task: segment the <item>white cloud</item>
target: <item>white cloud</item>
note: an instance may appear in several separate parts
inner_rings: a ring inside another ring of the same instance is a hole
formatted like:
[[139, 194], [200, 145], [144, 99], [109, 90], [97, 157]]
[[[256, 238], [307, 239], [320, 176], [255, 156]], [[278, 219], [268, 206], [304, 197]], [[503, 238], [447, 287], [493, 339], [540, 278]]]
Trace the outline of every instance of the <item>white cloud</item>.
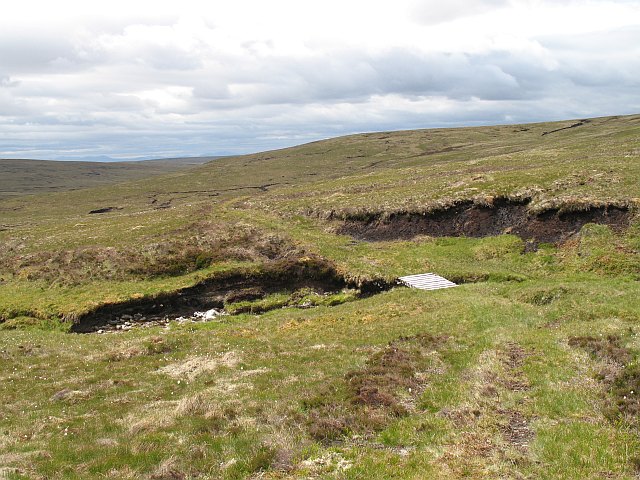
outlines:
[[412, 10], [414, 19], [419, 23], [426, 25], [431, 25], [448, 22], [462, 18], [489, 12], [509, 5], [509, 0], [449, 0], [445, 2], [438, 0], [423, 0], [414, 2]]
[[228, 2], [120, 0], [87, 2], [27, 0], [14, 5], [0, 17], [0, 151], [3, 156], [79, 157], [97, 154], [166, 156], [259, 150], [355, 131], [550, 119], [578, 116], [629, 113], [640, 110], [640, 1], [582, 0], [472, 0], [444, 2], [429, 0], [304, 2], [289, 0]]

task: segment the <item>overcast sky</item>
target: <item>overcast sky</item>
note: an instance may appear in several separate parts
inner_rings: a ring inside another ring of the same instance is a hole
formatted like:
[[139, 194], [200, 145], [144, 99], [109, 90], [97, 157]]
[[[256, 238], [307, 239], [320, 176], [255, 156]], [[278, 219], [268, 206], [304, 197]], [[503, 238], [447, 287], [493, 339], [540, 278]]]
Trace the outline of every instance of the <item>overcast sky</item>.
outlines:
[[539, 121], [640, 112], [640, 0], [386, 0], [325, 0], [143, 1], [135, 0], [49, 1], [23, 0], [4, 5], [0, 17], [0, 157], [63, 159], [193, 156], [251, 152], [303, 143], [311, 140], [364, 131]]

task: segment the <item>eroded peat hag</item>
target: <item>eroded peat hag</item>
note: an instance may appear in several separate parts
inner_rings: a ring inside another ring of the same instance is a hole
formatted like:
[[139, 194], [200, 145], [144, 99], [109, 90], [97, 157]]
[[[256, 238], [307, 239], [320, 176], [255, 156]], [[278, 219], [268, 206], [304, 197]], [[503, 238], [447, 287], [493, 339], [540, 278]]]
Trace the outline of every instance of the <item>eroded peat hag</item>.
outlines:
[[[339, 292], [346, 288], [357, 288], [357, 296], [367, 296], [387, 289], [393, 286], [384, 282], [374, 281], [359, 285], [351, 285], [338, 273], [333, 265], [324, 259], [311, 257], [275, 261], [265, 265], [257, 271], [238, 271], [204, 281], [194, 286], [155, 296], [138, 298], [119, 303], [103, 305], [75, 320], [69, 331], [76, 333], [87, 333], [105, 330], [115, 330], [123, 324], [164, 323], [168, 320], [183, 316], [189, 317], [206, 310], [227, 308], [233, 313], [259, 313], [285, 306], [298, 306], [302, 308], [323, 304], [341, 303], [341, 298], [330, 298], [334, 295], [340, 297]], [[269, 300], [270, 296], [279, 294], [283, 298]], [[314, 302], [314, 298], [326, 299], [326, 302]]]
[[560, 243], [575, 235], [587, 223], [606, 224], [616, 230], [622, 230], [629, 226], [631, 214], [628, 208], [615, 206], [601, 207], [593, 207], [587, 210], [564, 212], [558, 209], [550, 209], [538, 214], [532, 213], [528, 208], [529, 201], [514, 201], [506, 199], [496, 199], [490, 204], [478, 204], [471, 201], [463, 201], [445, 209], [435, 210], [429, 213], [401, 212], [385, 216], [375, 214], [365, 218], [347, 218], [337, 232], [352, 236], [360, 240], [374, 241], [407, 240], [422, 234], [434, 237], [474, 237], [479, 238], [504, 234], [515, 234], [535, 246], [539, 243]]

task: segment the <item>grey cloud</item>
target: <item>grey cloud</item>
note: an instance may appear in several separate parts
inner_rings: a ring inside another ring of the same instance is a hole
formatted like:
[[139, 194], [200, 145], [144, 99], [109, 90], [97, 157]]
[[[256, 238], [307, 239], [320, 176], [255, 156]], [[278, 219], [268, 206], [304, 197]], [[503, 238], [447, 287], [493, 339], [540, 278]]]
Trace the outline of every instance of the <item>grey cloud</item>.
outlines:
[[[458, 99], [475, 97], [488, 100], [527, 98], [535, 88], [525, 89], [521, 83], [527, 83], [528, 74], [541, 68], [536, 58], [523, 59], [508, 55], [493, 58], [483, 55], [453, 54], [423, 54], [402, 50], [394, 50], [384, 54], [364, 56], [355, 51], [345, 51], [328, 56], [290, 63], [281, 60], [257, 59], [253, 62], [254, 73], [248, 78], [263, 78], [261, 83], [237, 83], [246, 87], [243, 94], [233, 95], [228, 88], [215, 83], [211, 86], [200, 85], [194, 89], [194, 95], [201, 100], [209, 100], [220, 107], [231, 108], [249, 104], [302, 104], [311, 102], [334, 101], [364, 102], [373, 95], [399, 94], [409, 96], [441, 96]], [[512, 64], [520, 66], [520, 72], [516, 73], [517, 68], [511, 68]]]

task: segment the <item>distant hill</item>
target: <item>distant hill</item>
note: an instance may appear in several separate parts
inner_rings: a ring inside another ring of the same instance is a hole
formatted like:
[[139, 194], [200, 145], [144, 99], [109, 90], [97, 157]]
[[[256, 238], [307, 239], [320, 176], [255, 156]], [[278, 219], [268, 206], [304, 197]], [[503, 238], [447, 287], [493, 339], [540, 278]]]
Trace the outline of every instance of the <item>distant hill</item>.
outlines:
[[193, 157], [121, 162], [54, 161], [46, 160], [16, 159], [0, 159], [0, 198], [28, 194], [46, 193], [87, 188], [130, 181], [168, 173], [202, 164], [218, 158], [219, 157]]

